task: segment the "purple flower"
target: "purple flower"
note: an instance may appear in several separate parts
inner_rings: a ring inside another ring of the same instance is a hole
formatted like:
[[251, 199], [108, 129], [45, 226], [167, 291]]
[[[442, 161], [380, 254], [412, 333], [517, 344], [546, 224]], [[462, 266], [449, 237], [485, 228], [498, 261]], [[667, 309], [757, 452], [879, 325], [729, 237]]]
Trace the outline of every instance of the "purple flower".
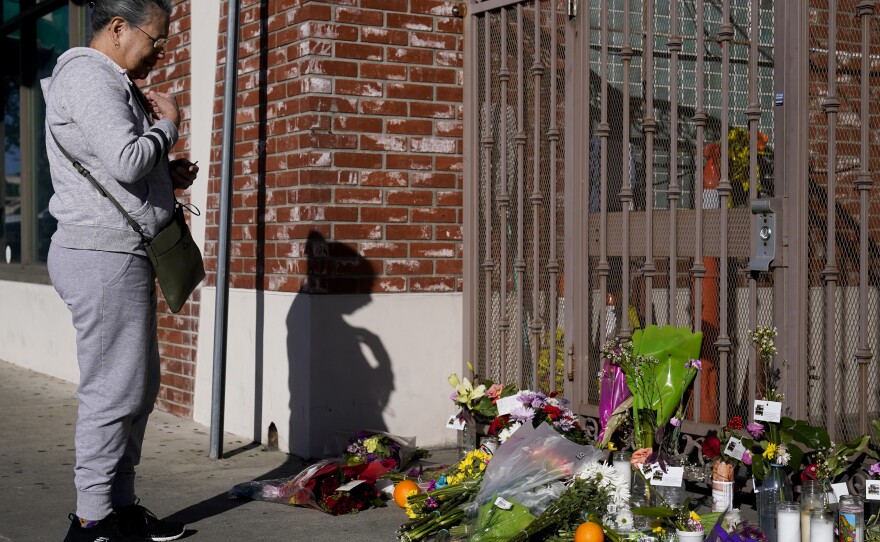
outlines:
[[677, 418], [674, 417], [670, 419], [670, 424], [676, 427], [680, 427], [681, 425], [681, 420], [680, 420]]
[[868, 474], [872, 476], [875, 476], [880, 475], [880, 462], [873, 464], [868, 470]]
[[744, 451], [742, 458], [743, 463], [746, 465], [751, 465], [752, 463], [752, 457], [749, 451]]
[[685, 366], [687, 368], [693, 368], [699, 371], [702, 370], [702, 361], [698, 359], [692, 359], [686, 363]]
[[535, 412], [530, 406], [522, 405], [515, 408], [510, 412], [510, 416], [512, 420], [517, 422], [524, 423], [530, 421], [534, 418]]
[[746, 429], [751, 436], [756, 439], [761, 437], [764, 434], [765, 430], [763, 425], [759, 423], [751, 423], [746, 426]]

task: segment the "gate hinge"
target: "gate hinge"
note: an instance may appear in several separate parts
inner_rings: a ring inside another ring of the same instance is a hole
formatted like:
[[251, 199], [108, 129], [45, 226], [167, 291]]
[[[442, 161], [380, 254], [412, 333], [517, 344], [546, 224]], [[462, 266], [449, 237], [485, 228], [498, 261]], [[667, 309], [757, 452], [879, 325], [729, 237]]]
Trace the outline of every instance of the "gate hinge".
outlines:
[[568, 15], [569, 19], [573, 19], [577, 16], [578, 6], [578, 0], [568, 0]]
[[568, 373], [567, 377], [569, 381], [574, 381], [575, 377], [575, 350], [574, 343], [572, 343], [569, 348], [567, 353], [569, 358], [570, 370]]

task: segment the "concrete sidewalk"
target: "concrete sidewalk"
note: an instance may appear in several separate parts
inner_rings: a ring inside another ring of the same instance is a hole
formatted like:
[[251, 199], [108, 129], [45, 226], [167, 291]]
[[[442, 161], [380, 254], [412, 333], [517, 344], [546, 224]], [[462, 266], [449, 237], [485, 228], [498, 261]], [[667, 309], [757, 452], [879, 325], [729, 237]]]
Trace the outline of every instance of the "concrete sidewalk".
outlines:
[[[185, 522], [188, 526], [186, 539], [210, 541], [285, 541], [334, 542], [342, 540], [365, 541], [394, 541], [396, 528], [408, 518], [392, 501], [390, 506], [337, 517], [315, 510], [272, 503], [230, 499], [226, 492], [236, 484], [250, 480], [284, 478], [294, 475], [308, 464], [302, 459], [279, 452], [266, 452], [246, 439], [227, 434], [224, 442], [225, 458], [215, 461], [208, 459], [209, 429], [196, 423], [156, 411], [151, 417], [138, 474], [138, 493], [142, 503], [159, 516]], [[75, 388], [73, 384], [0, 361], [0, 531], [0, 542], [61, 542], [69, 525], [67, 515], [75, 509], [73, 482], [74, 449], [73, 441], [76, 412]], [[437, 450], [426, 463], [447, 463], [455, 461], [454, 450]]]

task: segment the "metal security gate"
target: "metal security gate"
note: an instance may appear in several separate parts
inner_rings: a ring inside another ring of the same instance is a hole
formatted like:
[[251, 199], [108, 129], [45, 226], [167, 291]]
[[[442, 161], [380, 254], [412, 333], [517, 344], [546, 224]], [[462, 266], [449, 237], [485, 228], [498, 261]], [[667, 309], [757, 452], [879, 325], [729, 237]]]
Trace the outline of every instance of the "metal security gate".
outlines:
[[[605, 0], [589, 2], [491, 0], [470, 4], [466, 24], [466, 260], [466, 357], [482, 376], [544, 390], [563, 388], [585, 416], [596, 413], [599, 350], [606, 340], [650, 324], [687, 326], [704, 333], [703, 371], [696, 383], [687, 429], [700, 434], [735, 415], [747, 416], [763, 385], [747, 333], [758, 325], [778, 327], [788, 414], [827, 423], [836, 437], [862, 431], [878, 411], [878, 281], [880, 201], [874, 195], [870, 141], [878, 129], [860, 119], [876, 118], [878, 32], [873, 2], [812, 0], [810, 4], [753, 0]], [[766, 240], [759, 236], [768, 216], [777, 221]], [[846, 40], [835, 40], [834, 11]], [[834, 58], [844, 58], [844, 68], [833, 69]], [[760, 260], [769, 247], [776, 254]]]

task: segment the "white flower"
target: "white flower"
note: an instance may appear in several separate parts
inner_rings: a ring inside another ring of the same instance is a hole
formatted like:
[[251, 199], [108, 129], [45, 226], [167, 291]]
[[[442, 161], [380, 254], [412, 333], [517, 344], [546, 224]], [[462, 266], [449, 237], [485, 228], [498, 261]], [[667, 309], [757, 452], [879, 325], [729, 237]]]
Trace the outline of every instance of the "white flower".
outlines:
[[499, 444], [503, 443], [523, 424], [519, 423], [514, 423], [500, 431], [498, 435]]
[[622, 475], [612, 466], [604, 463], [594, 462], [589, 462], [579, 467], [576, 476], [583, 479], [589, 479], [596, 480], [600, 487], [608, 489], [614, 502], [624, 501], [629, 499], [629, 485]]
[[784, 466], [788, 465], [789, 461], [791, 460], [791, 456], [787, 449], [785, 445], [779, 445], [776, 452], [776, 461], [779, 465]]

